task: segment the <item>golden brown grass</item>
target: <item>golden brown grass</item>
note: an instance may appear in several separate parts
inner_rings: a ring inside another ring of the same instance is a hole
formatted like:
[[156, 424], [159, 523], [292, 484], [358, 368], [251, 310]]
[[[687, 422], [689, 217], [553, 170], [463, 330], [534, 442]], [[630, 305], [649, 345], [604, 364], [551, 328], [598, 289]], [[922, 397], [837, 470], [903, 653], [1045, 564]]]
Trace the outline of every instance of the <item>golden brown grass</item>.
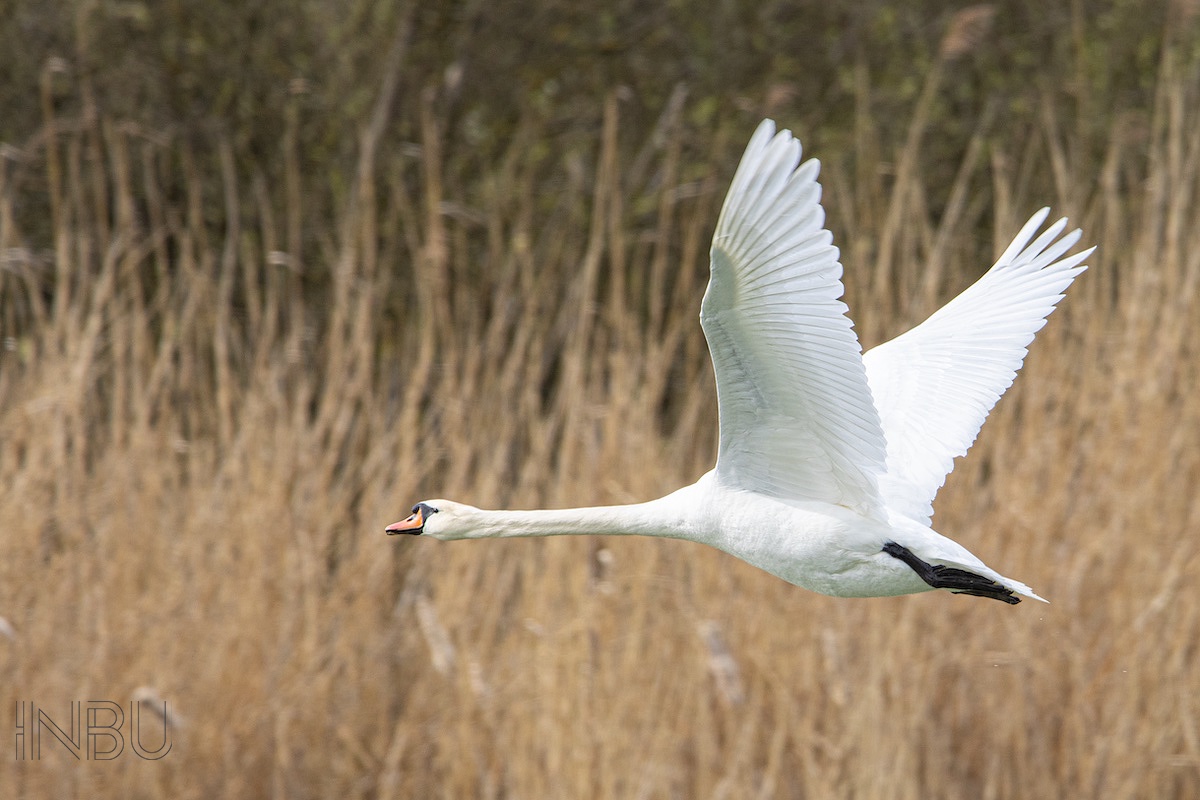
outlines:
[[[593, 157], [564, 164], [558, 193], [539, 193], [538, 122], [527, 118], [479, 197], [463, 198], [448, 184], [436, 101], [422, 103], [420, 158], [376, 164], [381, 124], [363, 132], [361, 164], [337, 224], [302, 248], [298, 157], [284, 131], [284, 192], [238, 171], [227, 142], [214, 148], [218, 174], [201, 178], [198, 153], [110, 121], [56, 119], [48, 102], [44, 134], [4, 160], [0, 186], [0, 487], [0, 612], [16, 633], [0, 640], [0, 701], [35, 700], [58, 719], [72, 699], [125, 699], [149, 685], [185, 720], [166, 759], [76, 763], [54, 744], [36, 762], [0, 758], [0, 783], [20, 796], [155, 797], [1190, 797], [1200, 795], [1200, 613], [1198, 321], [1200, 133], [1195, 86], [1165, 60], [1153, 116], [1113, 121], [1099, 171], [1081, 153], [1083, 139], [1048, 101], [1040, 128], [999, 137], [984, 119], [951, 188], [921, 182], [919, 114], [891, 182], [866, 117], [855, 153], [823, 153], [830, 222], [842, 246], [852, 312], [867, 346], [901, 330], [965, 286], [1041, 203], [1071, 216], [1102, 249], [1036, 343], [1022, 374], [940, 496], [934, 524], [1052, 601], [1015, 607], [941, 594], [854, 602], [814, 596], [703, 547], [673, 541], [560, 539], [452, 544], [384, 537], [382, 529], [417, 499], [445, 494], [481, 505], [554, 506], [650, 499], [698, 476], [714, 460], [715, 399], [696, 313], [706, 274], [706, 243], [745, 125], [700, 155], [708, 178], [686, 183], [680, 103], [658, 122], [666, 135], [632, 163], [622, 156], [620, 104], [610, 97]], [[19, 228], [20, 202], [30, 184], [46, 192], [52, 239], [34, 242]], [[165, 197], [164, 174], [184, 175], [189, 195]], [[329, 281], [321, 303], [304, 286], [315, 273]], [[216, 190], [226, 213], [204, 215]], [[659, 189], [633, 186], [656, 169]]]

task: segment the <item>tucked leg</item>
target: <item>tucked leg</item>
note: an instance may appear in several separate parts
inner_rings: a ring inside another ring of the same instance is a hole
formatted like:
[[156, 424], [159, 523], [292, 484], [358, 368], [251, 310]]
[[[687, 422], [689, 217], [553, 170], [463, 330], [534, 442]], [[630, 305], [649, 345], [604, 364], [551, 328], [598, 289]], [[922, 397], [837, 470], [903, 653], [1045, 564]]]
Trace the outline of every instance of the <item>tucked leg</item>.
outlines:
[[965, 570], [939, 565], [933, 565], [926, 562], [901, 545], [888, 541], [883, 548], [884, 552], [902, 561], [917, 573], [919, 577], [933, 588], [945, 588], [954, 593], [958, 593], [991, 598], [1011, 604], [1017, 604], [1021, 600], [1012, 591], [990, 579]]

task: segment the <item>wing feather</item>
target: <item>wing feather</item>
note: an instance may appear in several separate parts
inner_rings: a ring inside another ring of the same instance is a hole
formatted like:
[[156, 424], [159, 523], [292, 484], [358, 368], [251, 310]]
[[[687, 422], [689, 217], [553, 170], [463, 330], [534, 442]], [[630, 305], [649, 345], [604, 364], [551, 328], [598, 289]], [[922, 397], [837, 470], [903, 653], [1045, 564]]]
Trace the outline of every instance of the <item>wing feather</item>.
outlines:
[[964, 455], [973, 443], [988, 413], [1013, 381], [1029, 345], [1074, 279], [1087, 268], [1081, 264], [1095, 248], [1064, 257], [1082, 236], [1078, 229], [1062, 237], [1068, 221], [1061, 219], [1035, 238], [1050, 209], [1042, 209], [1028, 221], [992, 268], [972, 286], [912, 330], [867, 352], [864, 357], [868, 379], [887, 441], [886, 473], [879, 483], [885, 505], [927, 525], [933, 515], [932, 502], [952, 468], [954, 458]]
[[778, 133], [769, 119], [758, 127], [739, 166], [719, 220], [711, 251], [711, 276], [702, 307], [701, 319], [716, 373], [721, 432], [716, 475], [723, 483], [783, 498], [818, 500], [843, 505], [882, 519], [877, 483], [886, 455], [881, 423], [870, 396], [860, 348], [844, 306], [839, 253], [824, 225], [817, 160], [800, 163], [801, 147], [788, 131]]

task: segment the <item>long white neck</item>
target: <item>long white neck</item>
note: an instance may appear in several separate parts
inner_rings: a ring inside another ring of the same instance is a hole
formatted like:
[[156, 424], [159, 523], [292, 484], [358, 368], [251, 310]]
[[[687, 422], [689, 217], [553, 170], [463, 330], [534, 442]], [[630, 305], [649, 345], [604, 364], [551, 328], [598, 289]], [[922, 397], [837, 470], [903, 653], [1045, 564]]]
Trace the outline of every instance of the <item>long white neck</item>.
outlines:
[[559, 535], [640, 535], [700, 540], [702, 532], [696, 529], [694, 509], [680, 491], [657, 500], [638, 504], [550, 510], [487, 510], [466, 508], [458, 512], [454, 530], [437, 537], [446, 539], [504, 537], [529, 537]]

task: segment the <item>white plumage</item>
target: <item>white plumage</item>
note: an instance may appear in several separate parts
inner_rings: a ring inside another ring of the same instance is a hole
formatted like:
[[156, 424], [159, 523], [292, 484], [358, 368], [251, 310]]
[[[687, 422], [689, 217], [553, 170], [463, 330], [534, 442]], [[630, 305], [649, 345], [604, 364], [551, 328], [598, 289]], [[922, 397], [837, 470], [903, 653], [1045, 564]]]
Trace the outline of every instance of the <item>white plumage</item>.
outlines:
[[1049, 209], [1035, 213], [993, 267], [979, 281], [914, 329], [862, 355], [844, 303], [838, 251], [825, 227], [816, 160], [800, 163], [801, 144], [767, 119], [756, 130], [739, 165], [718, 222], [711, 249], [711, 277], [700, 312], [716, 375], [721, 434], [716, 467], [694, 484], [658, 500], [627, 506], [538, 511], [486, 511], [442, 499], [419, 502], [408, 519], [387, 527], [387, 533], [421, 533], [442, 539], [569, 534], [642, 534], [687, 539], [712, 545], [797, 585], [835, 596], [897, 595], [938, 588], [1017, 603], [1017, 595], [1041, 599], [1024, 584], [998, 574], [959, 544], [931, 530], [932, 501], [957, 457], [968, 451], [990, 409], [1012, 382], [1033, 339], [1093, 250], [1065, 255], [1081, 238], [1078, 229], [1064, 236], [1065, 218], [1037, 235]]

